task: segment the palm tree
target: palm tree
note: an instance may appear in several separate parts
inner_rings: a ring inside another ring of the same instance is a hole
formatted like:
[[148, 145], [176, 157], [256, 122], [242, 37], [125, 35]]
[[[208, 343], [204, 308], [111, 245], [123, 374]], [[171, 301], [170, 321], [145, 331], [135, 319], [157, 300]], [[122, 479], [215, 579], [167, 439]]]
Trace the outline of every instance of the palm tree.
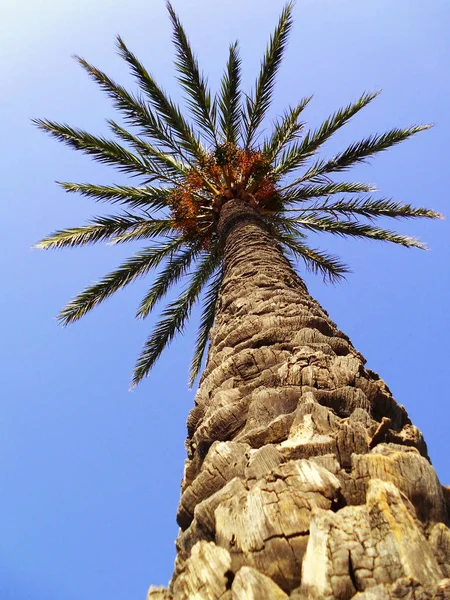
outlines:
[[332, 177], [428, 128], [428, 124], [365, 137], [327, 160], [316, 155], [329, 138], [379, 94], [370, 92], [328, 117], [318, 129], [308, 130], [300, 119], [311, 98], [304, 98], [277, 119], [269, 136], [261, 138], [261, 126], [268, 117], [276, 77], [292, 25], [292, 4], [287, 4], [269, 41], [252, 93], [241, 94], [239, 45], [232, 44], [219, 92], [213, 97], [176, 13], [169, 3], [178, 78], [188, 101], [189, 117], [169, 98], [119, 36], [116, 47], [137, 81], [139, 93], [131, 93], [82, 58], [77, 61], [111, 98], [124, 123], [107, 120], [115, 139], [96, 136], [64, 124], [36, 118], [36, 124], [59, 140], [140, 180], [132, 186], [60, 182], [65, 191], [121, 206], [120, 213], [95, 218], [86, 226], [56, 231], [36, 245], [44, 249], [80, 246], [102, 241], [114, 244], [150, 239], [149, 244], [95, 284], [82, 291], [59, 313], [62, 324], [69, 324], [136, 279], [156, 272], [136, 315], [144, 319], [173, 286], [184, 280], [185, 286], [176, 301], [168, 303], [140, 355], [133, 376], [133, 387], [146, 377], [163, 350], [184, 327], [195, 303], [201, 300], [203, 308], [190, 374], [192, 386], [201, 368], [204, 353], [210, 339], [208, 357], [188, 423], [187, 459], [178, 516], [180, 528], [175, 571], [168, 590], [151, 587], [148, 598], [321, 598], [445, 598], [450, 592], [449, 490], [441, 486], [428, 458], [425, 442], [382, 380], [364, 367], [364, 359], [311, 296], [292, 264], [299, 258], [308, 269], [336, 282], [349, 270], [340, 259], [308, 245], [309, 232], [373, 239], [423, 249], [422, 242], [376, 225], [383, 218], [439, 218], [436, 212], [372, 195], [375, 190], [365, 183], [337, 180]]

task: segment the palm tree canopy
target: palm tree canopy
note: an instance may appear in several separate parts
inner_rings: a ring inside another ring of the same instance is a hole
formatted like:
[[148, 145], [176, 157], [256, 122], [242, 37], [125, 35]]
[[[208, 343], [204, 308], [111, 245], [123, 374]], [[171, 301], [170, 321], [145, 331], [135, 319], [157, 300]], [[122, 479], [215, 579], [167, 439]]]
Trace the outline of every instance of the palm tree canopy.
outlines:
[[270, 109], [276, 76], [285, 50], [292, 25], [292, 3], [287, 4], [267, 45], [253, 89], [249, 94], [240, 94], [241, 64], [237, 42], [232, 44], [218, 94], [212, 94], [177, 15], [169, 2], [167, 6], [173, 29], [177, 77], [186, 97], [188, 117], [164, 92], [121, 38], [117, 38], [118, 53], [128, 65], [138, 85], [139, 93], [131, 93], [82, 58], [76, 57], [80, 64], [111, 98], [126, 127], [108, 119], [114, 139], [91, 135], [85, 131], [49, 120], [35, 119], [35, 124], [59, 140], [138, 179], [140, 183], [128, 186], [59, 182], [64, 190], [120, 206], [120, 212], [95, 218], [86, 226], [56, 231], [35, 246], [44, 249], [80, 246], [102, 241], [114, 244], [141, 239], [151, 243], [98, 282], [84, 290], [62, 309], [58, 319], [65, 325], [77, 320], [108, 297], [136, 279], [157, 269], [157, 275], [137, 311], [137, 318], [146, 317], [180, 279], [187, 281], [181, 295], [164, 309], [137, 362], [133, 377], [133, 386], [146, 376], [164, 349], [187, 322], [193, 305], [203, 296], [203, 310], [190, 375], [191, 385], [198, 374], [212, 324], [222, 278], [223, 253], [217, 229], [221, 206], [232, 198], [250, 204], [265, 223], [287, 258], [301, 258], [308, 269], [331, 281], [343, 278], [349, 268], [336, 257], [309, 246], [307, 242], [308, 231], [386, 241], [409, 247], [425, 248], [419, 240], [376, 226], [376, 220], [382, 217], [399, 218], [440, 218], [439, 214], [430, 209], [413, 207], [387, 198], [374, 198], [372, 186], [357, 182], [334, 182], [331, 175], [344, 171], [430, 127], [422, 125], [393, 130], [361, 139], [327, 160], [317, 158], [317, 152], [330, 137], [379, 94], [366, 92], [355, 102], [335, 112], [317, 129], [307, 130], [300, 118], [311, 99], [307, 97], [288, 109], [274, 124], [270, 135], [261, 141], [260, 128]]

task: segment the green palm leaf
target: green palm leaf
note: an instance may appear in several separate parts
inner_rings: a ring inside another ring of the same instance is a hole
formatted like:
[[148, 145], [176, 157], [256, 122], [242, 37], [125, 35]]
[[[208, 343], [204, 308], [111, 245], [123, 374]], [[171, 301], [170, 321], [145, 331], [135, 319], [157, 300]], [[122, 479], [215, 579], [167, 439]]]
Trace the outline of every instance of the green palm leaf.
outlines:
[[167, 6], [172, 23], [173, 29], [173, 40], [177, 53], [177, 59], [175, 63], [176, 68], [180, 75], [178, 79], [188, 96], [188, 104], [194, 119], [198, 126], [206, 133], [209, 140], [216, 145], [218, 144], [215, 122], [215, 107], [211, 100], [211, 95], [208, 89], [207, 83], [200, 71], [197, 60], [195, 57], [186, 34], [178, 17], [168, 1]]
[[92, 135], [80, 129], [73, 128], [67, 125], [40, 119], [33, 119], [33, 122], [39, 127], [60, 141], [91, 156], [100, 163], [109, 164], [117, 167], [120, 171], [136, 175], [151, 175], [153, 172], [148, 163], [140, 157], [132, 153], [113, 141]]
[[143, 299], [140, 304], [135, 317], [142, 318], [147, 317], [159, 300], [164, 297], [169, 289], [180, 280], [190, 266], [197, 258], [199, 254], [198, 248], [193, 247], [190, 247], [177, 254], [170, 256], [164, 269], [162, 270], [154, 281], [149, 291]]
[[323, 197], [341, 193], [349, 193], [353, 194], [362, 193], [366, 193], [376, 191], [376, 188], [372, 185], [356, 182], [348, 183], [344, 182], [331, 183], [314, 185], [314, 184], [292, 187], [281, 196], [284, 205], [294, 204], [298, 202], [300, 203], [310, 199]]
[[58, 318], [64, 326], [78, 320], [93, 308], [130, 283], [147, 274], [159, 265], [161, 261], [184, 245], [185, 241], [180, 237], [163, 244], [147, 248], [128, 259], [114, 271], [105, 276], [102, 280], [87, 288], [78, 295], [61, 310]]
[[296, 169], [307, 160], [312, 157], [323, 144], [337, 131], [343, 126], [356, 114], [378, 96], [380, 92], [366, 93], [361, 96], [358, 101], [339, 110], [332, 115], [315, 131], [308, 131], [302, 141], [295, 144], [283, 153], [278, 164], [274, 170], [274, 175], [279, 178], [284, 175], [286, 175]]
[[318, 161], [300, 178], [294, 181], [291, 185], [296, 185], [305, 181], [311, 181], [319, 177], [335, 172], [341, 172], [347, 170], [356, 164], [365, 162], [369, 158], [411, 137], [421, 131], [429, 129], [432, 125], [421, 125], [403, 129], [395, 128], [384, 134], [379, 134], [370, 136], [356, 143], [351, 144], [348, 148], [331, 159], [327, 161]]
[[321, 274], [324, 280], [335, 283], [345, 278], [345, 274], [350, 272], [348, 266], [341, 262], [339, 258], [308, 246], [305, 242], [301, 241], [294, 235], [286, 233], [279, 232], [276, 237], [286, 252], [296, 258], [300, 258], [304, 263], [307, 269], [315, 274]]
[[264, 143], [263, 150], [270, 162], [274, 161], [282, 150], [286, 146], [297, 138], [304, 125], [298, 121], [300, 115], [312, 98], [312, 96], [303, 99], [296, 107], [289, 109], [280, 120], [275, 123], [272, 135], [270, 139]]
[[331, 218], [326, 216], [306, 216], [288, 219], [293, 227], [297, 227], [301, 230], [308, 230], [314, 232], [321, 232], [344, 236], [360, 238], [365, 238], [399, 244], [408, 247], [416, 247], [422, 249], [426, 249], [425, 245], [415, 238], [398, 234], [392, 231], [379, 228], [372, 225], [359, 223], [358, 221], [340, 221], [335, 218]]
[[43, 249], [55, 249], [69, 247], [83, 246], [103, 241], [108, 241], [131, 231], [139, 230], [145, 225], [148, 234], [151, 230], [154, 237], [163, 233], [170, 233], [173, 229], [173, 225], [172, 221], [168, 219], [156, 220], [150, 220], [141, 216], [124, 213], [126, 214], [101, 217], [97, 217], [91, 220], [91, 224], [85, 226], [60, 230], [55, 232], [42, 240], [33, 247]]
[[223, 278], [223, 273], [221, 269], [212, 280], [205, 294], [202, 310], [202, 314], [200, 324], [198, 330], [194, 352], [190, 367], [189, 386], [191, 389], [200, 371], [202, 361], [207, 345], [210, 331], [213, 325], [215, 317], [215, 311]]
[[217, 267], [217, 262], [212, 254], [208, 254], [198, 265], [189, 282], [187, 289], [174, 301], [170, 303], [162, 313], [162, 318], [155, 326], [142, 351], [138, 358], [133, 376], [132, 384], [132, 388], [136, 386], [149, 372], [152, 367], [163, 351], [177, 333], [182, 331], [193, 307], [202, 289], [214, 272]]
[[106, 120], [114, 134], [124, 141], [130, 144], [137, 153], [147, 161], [150, 161], [154, 172], [157, 173], [157, 178], [165, 182], [171, 183], [176, 182], [176, 178], [178, 178], [186, 173], [188, 166], [171, 155], [160, 151], [156, 148], [141, 138], [132, 134], [112, 120]]
[[220, 123], [223, 135], [226, 141], [236, 145], [240, 134], [241, 116], [240, 89], [241, 73], [241, 61], [238, 50], [238, 43], [236, 42], [229, 47], [229, 56], [225, 72], [222, 79], [220, 95], [218, 101]]
[[151, 103], [172, 131], [176, 135], [179, 146], [185, 150], [194, 158], [199, 159], [203, 154], [203, 150], [199, 141], [192, 129], [183, 116], [180, 110], [165, 94], [159, 87], [149, 73], [132, 52], [128, 49], [123, 40], [119, 36], [117, 39], [117, 45], [120, 56], [127, 62], [141, 89], [148, 97]]
[[311, 212], [315, 214], [322, 212], [327, 212], [334, 215], [341, 214], [349, 217], [356, 215], [372, 219], [383, 217], [396, 218], [442, 218], [442, 215], [430, 209], [419, 207], [414, 207], [409, 204], [404, 204], [386, 198], [376, 199], [370, 198], [343, 199], [336, 202], [328, 202], [321, 204], [317, 203], [309, 207], [302, 209], [302, 212]]
[[255, 85], [254, 96], [248, 96], [245, 105], [244, 119], [245, 137], [245, 149], [252, 146], [257, 129], [261, 124], [271, 104], [276, 75], [280, 66], [287, 43], [290, 30], [292, 26], [292, 15], [293, 3], [288, 3], [283, 10], [276, 28], [268, 43], [264, 57], [262, 61], [258, 78]]
[[117, 234], [109, 240], [108, 244], [113, 245], [128, 242], [152, 239], [159, 237], [174, 238], [174, 222], [170, 219], [159, 219], [147, 218], [145, 221], [127, 230]]
[[92, 198], [97, 201], [106, 201], [113, 204], [123, 204], [128, 205], [132, 208], [140, 208], [147, 211], [159, 210], [167, 207], [167, 200], [170, 193], [170, 189], [164, 188], [156, 188], [149, 186], [141, 187], [119, 186], [107, 186], [85, 183], [56, 182], [67, 192], [72, 193], [79, 193], [86, 197]]
[[134, 95], [115, 82], [103, 72], [90, 64], [79, 56], [74, 56], [80, 65], [87, 71], [90, 76], [108, 95], [113, 101], [114, 106], [123, 114], [126, 123], [140, 129], [141, 133], [150, 137], [157, 143], [161, 144], [169, 149], [176, 154], [180, 154], [180, 148], [172, 136], [169, 128], [162, 121], [159, 117], [151, 112], [142, 98]]

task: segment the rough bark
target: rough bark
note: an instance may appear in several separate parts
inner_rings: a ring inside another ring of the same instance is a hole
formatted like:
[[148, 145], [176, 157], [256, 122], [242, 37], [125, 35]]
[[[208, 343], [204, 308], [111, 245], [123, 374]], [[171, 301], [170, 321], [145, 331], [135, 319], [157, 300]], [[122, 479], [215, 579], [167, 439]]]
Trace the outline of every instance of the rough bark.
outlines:
[[223, 207], [219, 227], [224, 243], [225, 274], [207, 362], [188, 422], [187, 459], [177, 520], [180, 526], [175, 571], [168, 590], [150, 588], [148, 600], [293, 598], [299, 600], [383, 600], [394, 599], [415, 600], [450, 599], [450, 537], [447, 489], [442, 487], [429, 461], [423, 437], [381, 379], [364, 366], [365, 360], [312, 297], [283, 256], [255, 212], [242, 202], [230, 201]]

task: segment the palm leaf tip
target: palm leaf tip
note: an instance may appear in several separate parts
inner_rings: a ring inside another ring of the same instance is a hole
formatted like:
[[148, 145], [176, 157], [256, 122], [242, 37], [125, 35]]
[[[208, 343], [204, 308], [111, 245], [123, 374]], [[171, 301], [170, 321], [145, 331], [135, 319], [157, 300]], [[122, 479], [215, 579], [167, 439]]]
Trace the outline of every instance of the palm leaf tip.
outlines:
[[210, 284], [204, 298], [203, 308], [200, 325], [198, 330], [193, 357], [191, 362], [189, 380], [188, 384], [190, 389], [192, 388], [201, 368], [202, 360], [208, 344], [209, 334], [214, 322], [216, 305], [218, 300], [223, 277], [223, 272], [219, 271]]
[[255, 84], [254, 94], [248, 97], [245, 106], [244, 120], [245, 132], [245, 148], [251, 147], [256, 133], [271, 105], [275, 81], [287, 44], [290, 31], [293, 23], [292, 12], [294, 4], [290, 2], [284, 8], [281, 14], [278, 24], [267, 45], [265, 54], [261, 63], [260, 72]]
[[208, 139], [214, 143], [218, 144], [215, 125], [215, 102], [211, 102], [211, 95], [207, 85], [207, 81], [200, 71], [198, 62], [191, 47], [187, 36], [181, 22], [169, 1], [166, 4], [172, 24], [173, 30], [173, 41], [176, 49], [177, 57], [175, 66], [179, 74], [178, 79], [181, 85], [187, 94], [188, 104], [194, 120], [203, 132], [207, 135]]
[[236, 42], [229, 47], [229, 57], [227, 63], [225, 72], [222, 78], [220, 94], [218, 102], [219, 110], [219, 117], [222, 133], [226, 141], [236, 145], [240, 134], [241, 116], [240, 89], [241, 73], [241, 60], [239, 54], [238, 42]]
[[156, 324], [141, 353], [138, 358], [133, 376], [132, 387], [138, 384], [149, 372], [164, 350], [178, 333], [182, 332], [191, 312], [193, 305], [197, 300], [204, 286], [217, 268], [221, 258], [213, 251], [207, 255], [197, 264], [196, 269], [191, 276], [186, 288], [175, 301], [169, 303], [162, 313], [161, 318]]

